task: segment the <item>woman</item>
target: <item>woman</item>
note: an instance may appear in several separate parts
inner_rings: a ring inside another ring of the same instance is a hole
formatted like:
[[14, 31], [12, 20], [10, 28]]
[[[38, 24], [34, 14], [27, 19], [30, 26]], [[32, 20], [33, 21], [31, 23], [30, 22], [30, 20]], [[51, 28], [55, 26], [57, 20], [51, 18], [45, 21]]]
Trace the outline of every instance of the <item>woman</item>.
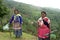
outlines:
[[38, 20], [38, 39], [41, 40], [50, 40], [50, 19], [47, 17], [45, 16], [47, 15], [45, 11], [42, 11], [41, 14], [41, 16]]
[[16, 8], [14, 11], [14, 15], [12, 17], [10, 21], [10, 25], [12, 22], [13, 26], [14, 33], [17, 39], [19, 37], [22, 35], [22, 16], [20, 15], [18, 10]]

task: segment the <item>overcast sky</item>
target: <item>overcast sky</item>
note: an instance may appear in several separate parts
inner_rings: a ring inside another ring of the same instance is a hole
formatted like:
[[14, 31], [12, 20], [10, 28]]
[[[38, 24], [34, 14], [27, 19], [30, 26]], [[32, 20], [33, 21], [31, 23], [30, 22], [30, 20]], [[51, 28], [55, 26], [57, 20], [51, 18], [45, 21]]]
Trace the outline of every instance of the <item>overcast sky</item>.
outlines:
[[13, 0], [15, 1], [24, 3], [33, 5], [41, 7], [47, 7], [58, 8], [60, 9], [60, 0]]

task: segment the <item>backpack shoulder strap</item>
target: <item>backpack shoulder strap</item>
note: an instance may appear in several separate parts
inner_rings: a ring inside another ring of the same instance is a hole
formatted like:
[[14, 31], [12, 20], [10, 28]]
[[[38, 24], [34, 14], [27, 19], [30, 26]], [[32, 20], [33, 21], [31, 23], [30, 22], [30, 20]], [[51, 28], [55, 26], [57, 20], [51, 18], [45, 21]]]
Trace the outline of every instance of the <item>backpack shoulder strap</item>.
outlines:
[[44, 19], [43, 22], [46, 26], [47, 25], [48, 28], [50, 28], [49, 23], [48, 25], [48, 21], [47, 23]]

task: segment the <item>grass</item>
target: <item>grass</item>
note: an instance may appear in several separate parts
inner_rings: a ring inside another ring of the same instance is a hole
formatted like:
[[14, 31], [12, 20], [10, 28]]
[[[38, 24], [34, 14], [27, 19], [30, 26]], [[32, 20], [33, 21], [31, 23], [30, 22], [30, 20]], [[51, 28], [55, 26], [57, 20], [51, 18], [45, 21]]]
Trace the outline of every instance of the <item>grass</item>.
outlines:
[[[37, 40], [39, 39], [35, 36], [31, 35], [27, 33], [22, 32], [24, 33], [23, 34], [20, 38], [15, 38], [15, 34], [14, 36], [13, 32], [11, 32], [11, 36], [10, 37], [10, 32], [0, 32], [0, 40]], [[57, 39], [53, 39], [51, 40], [55, 40]]]
[[0, 32], [0, 40], [37, 40], [37, 37], [31, 35], [23, 32], [23, 33], [22, 37], [18, 38], [14, 38], [16, 37], [12, 34], [14, 33], [11, 33], [11, 37], [10, 38], [10, 33], [8, 32]]

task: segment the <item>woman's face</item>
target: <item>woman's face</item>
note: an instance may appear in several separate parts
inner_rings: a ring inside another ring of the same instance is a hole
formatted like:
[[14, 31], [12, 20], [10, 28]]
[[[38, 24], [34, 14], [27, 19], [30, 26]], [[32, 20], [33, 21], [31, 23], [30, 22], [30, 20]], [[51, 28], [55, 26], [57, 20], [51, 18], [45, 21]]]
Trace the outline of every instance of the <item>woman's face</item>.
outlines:
[[47, 16], [46, 15], [45, 13], [41, 13], [41, 17], [43, 18]]
[[15, 11], [15, 14], [18, 14], [18, 11]]

